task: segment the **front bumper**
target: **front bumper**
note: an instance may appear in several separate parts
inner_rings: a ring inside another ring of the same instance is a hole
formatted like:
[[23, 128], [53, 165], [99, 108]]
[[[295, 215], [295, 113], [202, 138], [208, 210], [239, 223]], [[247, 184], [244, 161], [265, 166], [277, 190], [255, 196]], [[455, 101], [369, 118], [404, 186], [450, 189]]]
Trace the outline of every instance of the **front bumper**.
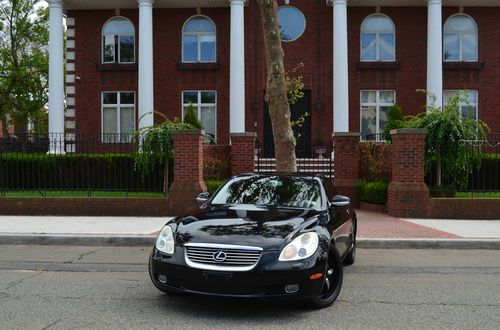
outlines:
[[[317, 296], [320, 292], [323, 285], [323, 277], [313, 280], [309, 278], [312, 274], [325, 273], [326, 261], [316, 255], [310, 258], [308, 262], [298, 263], [285, 263], [277, 261], [278, 253], [268, 252], [263, 253], [276, 254], [276, 262], [269, 262], [273, 259], [271, 255], [263, 256], [255, 268], [249, 271], [233, 272], [206, 270], [189, 267], [185, 262], [182, 252], [178, 248], [174, 257], [161, 258], [155, 249], [152, 254], [150, 261], [150, 272], [151, 278], [155, 285], [164, 291], [174, 291], [216, 296], [254, 298], [276, 298], [305, 299]], [[285, 293], [285, 285], [298, 284], [299, 288], [297, 292], [291, 293]], [[160, 275], [166, 276], [166, 283], [162, 283], [158, 280]]]

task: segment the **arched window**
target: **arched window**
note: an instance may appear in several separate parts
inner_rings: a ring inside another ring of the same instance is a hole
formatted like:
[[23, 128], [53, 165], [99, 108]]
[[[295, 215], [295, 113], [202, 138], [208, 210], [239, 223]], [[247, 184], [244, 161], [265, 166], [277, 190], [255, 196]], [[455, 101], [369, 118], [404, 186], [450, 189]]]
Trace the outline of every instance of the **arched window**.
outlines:
[[127, 19], [123, 17], [114, 17], [105, 23], [102, 29], [102, 63], [135, 63], [135, 32], [134, 25]]
[[459, 14], [449, 17], [444, 26], [444, 47], [443, 56], [445, 61], [471, 61], [473, 62], [478, 60], [478, 30], [476, 22], [471, 17], [464, 14]]
[[182, 31], [182, 62], [216, 62], [216, 31], [215, 24], [208, 18], [204, 16], [194, 16], [187, 20], [184, 25]]
[[396, 58], [395, 53], [395, 27], [391, 19], [384, 15], [380, 14], [376, 14], [366, 17], [361, 26], [361, 61], [395, 61]]

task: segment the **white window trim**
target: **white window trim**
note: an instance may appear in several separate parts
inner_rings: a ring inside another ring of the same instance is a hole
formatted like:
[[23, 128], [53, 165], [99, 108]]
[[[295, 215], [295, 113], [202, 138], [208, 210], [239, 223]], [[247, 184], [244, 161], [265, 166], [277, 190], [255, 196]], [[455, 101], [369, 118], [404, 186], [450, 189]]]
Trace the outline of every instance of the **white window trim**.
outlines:
[[[111, 64], [115, 63], [120, 64], [136, 64], [136, 44], [135, 27], [132, 21], [125, 17], [121, 16], [114, 16], [106, 21], [103, 25], [101, 31], [101, 64]], [[117, 18], [121, 18], [125, 19], [131, 23], [134, 29], [133, 33], [109, 34], [104, 34], [103, 31], [105, 26], [112, 20]], [[122, 36], [130, 36], [134, 37], [133, 61], [129, 62], [121, 62], [121, 56], [120, 37]], [[116, 57], [116, 52], [118, 52], [118, 61], [112, 60], [114, 61], [105, 61], [104, 56], [104, 46], [105, 46], [104, 42], [105, 38], [113, 35], [113, 39], [118, 38], [118, 51], [115, 47], [115, 59]]]
[[[390, 17], [386, 15], [380, 13], [376, 13], [370, 15], [365, 18], [361, 24], [360, 33], [360, 62], [396, 62], [396, 28], [394, 23]], [[380, 60], [380, 34], [392, 33], [394, 37], [394, 49], [393, 58], [388, 60]], [[375, 34], [376, 36], [376, 60], [362, 59], [363, 51], [363, 45], [362, 38], [364, 33]], [[363, 25], [366, 20], [376, 16], [383, 17], [389, 20], [393, 26], [393, 30], [371, 30], [367, 32], [363, 30]]]
[[[443, 52], [442, 56], [444, 62], [479, 62], [479, 29], [477, 23], [473, 17], [469, 15], [462, 13], [458, 13], [448, 17], [446, 21], [443, 26]], [[457, 60], [445, 59], [445, 43], [446, 27], [449, 20], [458, 16], [464, 16], [468, 18], [473, 22], [476, 27], [474, 31], [471, 30], [463, 32], [458, 32], [459, 44], [459, 59]], [[462, 39], [463, 35], [471, 34], [471, 32], [475, 34], [477, 44], [476, 46], [475, 59], [469, 60], [463, 60], [462, 43], [463, 45]]]
[[[462, 113], [462, 107], [473, 106], [477, 107], [476, 108], [476, 121], [479, 120], [479, 91], [477, 90], [457, 90], [454, 89], [450, 90], [445, 90], [443, 91], [443, 95], [446, 93], [452, 93], [456, 95], [458, 95], [461, 93], [467, 93], [474, 92], [476, 95], [476, 103], [472, 103], [470, 102], [468, 103], [460, 101], [458, 104], [459, 106], [460, 116]], [[443, 106], [447, 106], [448, 102], [448, 99], [444, 99], [443, 102]]]
[[[213, 106], [215, 109], [215, 133], [214, 140], [217, 141], [217, 106], [218, 98], [217, 91], [213, 90], [182, 90], [181, 95], [181, 104], [182, 120], [184, 123], [184, 108], [187, 107], [192, 104], [195, 109], [196, 109], [198, 117], [198, 119], [201, 123], [201, 107], [204, 106], [208, 106], [206, 107]], [[215, 93], [215, 103], [201, 103], [201, 93], [203, 92], [210, 92]], [[198, 95], [198, 103], [194, 104], [195, 103], [184, 103], [184, 93], [189, 93], [187, 92], [197, 93]]]
[[[217, 63], [217, 27], [213, 20], [207, 16], [203, 15], [195, 15], [188, 18], [184, 23], [181, 32], [181, 43], [182, 63]], [[184, 32], [185, 25], [192, 19], [198, 17], [207, 18], [213, 24], [215, 31], [213, 32]], [[215, 55], [214, 60], [210, 61], [201, 61], [201, 43], [200, 38], [202, 36], [215, 36]], [[184, 59], [184, 36], [197, 36], [197, 61], [188, 61]]]
[[[136, 110], [137, 108], [136, 103], [137, 103], [135, 91], [102, 91], [101, 94], [101, 143], [130, 143], [130, 141], [121, 141], [121, 139], [115, 140], [110, 142], [104, 138], [106, 134], [114, 134], [112, 133], [104, 133], [104, 108], [117, 108], [117, 133], [114, 133], [121, 137], [121, 134], [126, 134], [121, 132], [121, 120], [120, 122], [122, 105], [121, 102], [121, 93], [134, 93], [134, 104], [123, 104], [123, 107], [134, 107], [134, 114], [133, 118], [134, 122], [134, 131], [137, 129], [136, 124], [136, 114], [137, 116]], [[104, 104], [104, 93], [117, 93], [117, 104]]]
[[[371, 90], [360, 90], [360, 130], [363, 137], [362, 126], [362, 122], [363, 118], [362, 115], [363, 107], [376, 107], [376, 132], [370, 134], [381, 134], [380, 127], [380, 107], [391, 107], [397, 103], [396, 94], [396, 90], [375, 90], [369, 89]], [[392, 92], [394, 95], [394, 103], [380, 103], [380, 92]], [[363, 92], [376, 92], [376, 103], [363, 103]]]

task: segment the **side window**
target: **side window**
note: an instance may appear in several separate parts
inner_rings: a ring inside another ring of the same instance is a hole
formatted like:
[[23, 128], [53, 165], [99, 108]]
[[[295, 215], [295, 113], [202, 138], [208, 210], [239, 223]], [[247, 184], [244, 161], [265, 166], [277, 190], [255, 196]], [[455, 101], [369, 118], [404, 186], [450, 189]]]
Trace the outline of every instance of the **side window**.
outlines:
[[102, 63], [135, 63], [135, 32], [134, 25], [127, 19], [123, 17], [115, 17], [106, 22], [102, 30]]
[[332, 201], [331, 200], [334, 196], [338, 195], [338, 194], [335, 188], [331, 182], [331, 181], [327, 179], [323, 179], [323, 184], [328, 200]]

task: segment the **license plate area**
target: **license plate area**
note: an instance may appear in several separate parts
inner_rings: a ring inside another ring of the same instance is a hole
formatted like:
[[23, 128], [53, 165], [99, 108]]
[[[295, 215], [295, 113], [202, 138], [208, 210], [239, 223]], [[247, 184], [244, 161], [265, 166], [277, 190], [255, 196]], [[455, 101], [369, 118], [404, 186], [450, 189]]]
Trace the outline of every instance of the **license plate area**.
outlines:
[[217, 272], [207, 271], [203, 271], [202, 274], [203, 279], [211, 281], [211, 280], [218, 281], [229, 281], [233, 279], [233, 273], [227, 272]]

